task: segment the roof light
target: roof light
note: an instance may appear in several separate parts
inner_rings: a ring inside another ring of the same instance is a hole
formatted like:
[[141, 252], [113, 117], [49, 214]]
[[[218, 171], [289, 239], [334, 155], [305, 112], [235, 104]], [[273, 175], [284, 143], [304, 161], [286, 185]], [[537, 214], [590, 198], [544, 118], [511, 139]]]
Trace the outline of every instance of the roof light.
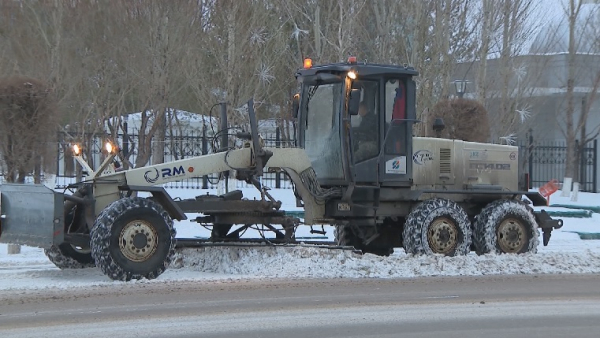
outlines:
[[356, 64], [357, 62], [357, 57], [355, 56], [349, 56], [348, 59], [348, 63], [352, 64]]
[[357, 73], [355, 71], [351, 70], [347, 73], [348, 78], [353, 79], [351, 80], [355, 80], [357, 77]]
[[304, 61], [303, 65], [304, 69], [308, 69], [312, 67], [312, 59], [308, 58], [305, 58]]

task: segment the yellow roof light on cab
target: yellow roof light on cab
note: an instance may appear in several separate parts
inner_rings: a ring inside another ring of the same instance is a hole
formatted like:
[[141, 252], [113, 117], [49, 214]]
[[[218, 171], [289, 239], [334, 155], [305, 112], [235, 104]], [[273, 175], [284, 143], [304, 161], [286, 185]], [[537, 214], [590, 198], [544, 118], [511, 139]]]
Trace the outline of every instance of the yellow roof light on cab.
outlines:
[[355, 56], [349, 56], [348, 59], [348, 63], [351, 64], [356, 64], [357, 62], [357, 57]]
[[308, 69], [312, 67], [312, 59], [308, 58], [305, 58], [304, 61], [303, 65], [304, 69]]
[[347, 74], [348, 78], [353, 79], [351, 80], [355, 80], [357, 78], [357, 74], [354, 70], [350, 70]]
[[81, 149], [79, 145], [78, 144], [74, 144], [72, 147], [73, 154], [76, 156], [79, 156], [81, 153]]

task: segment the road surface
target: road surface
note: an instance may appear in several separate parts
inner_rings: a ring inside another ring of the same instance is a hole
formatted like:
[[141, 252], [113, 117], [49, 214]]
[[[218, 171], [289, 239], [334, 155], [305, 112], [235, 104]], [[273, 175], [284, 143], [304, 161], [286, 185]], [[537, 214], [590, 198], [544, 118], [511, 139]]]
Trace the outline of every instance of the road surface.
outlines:
[[420, 278], [413, 279], [253, 280], [209, 282], [117, 283], [108, 287], [95, 287], [88, 290], [57, 291], [45, 290], [0, 292], [0, 337], [293, 337], [522, 337], [597, 337], [600, 330], [600, 275], [562, 275], [514, 276]]

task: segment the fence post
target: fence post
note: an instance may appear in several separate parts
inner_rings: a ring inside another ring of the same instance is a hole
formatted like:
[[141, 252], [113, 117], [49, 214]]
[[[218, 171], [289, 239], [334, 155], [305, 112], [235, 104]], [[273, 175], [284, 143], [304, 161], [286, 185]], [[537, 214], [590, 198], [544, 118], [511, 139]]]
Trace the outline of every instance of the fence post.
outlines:
[[296, 123], [294, 120], [292, 123], [293, 137], [294, 147], [298, 147], [297, 135], [296, 134]]
[[[56, 160], [56, 171], [55, 186], [57, 185], [57, 181], [61, 174], [60, 169], [60, 155], [63, 141], [64, 137], [61, 137], [61, 133], [59, 130], [57, 138], [58, 140], [57, 144], [58, 146]], [[63, 161], [65, 164], [66, 160], [66, 152], [65, 150], [65, 155], [63, 155]]]
[[[576, 168], [573, 179], [573, 183], [578, 182], [585, 182], [584, 179], [585, 179], [582, 174], [583, 172], [583, 166], [585, 143], [580, 143], [579, 140], [575, 140], [575, 154], [576, 158], [575, 159], [577, 164]], [[585, 183], [584, 185], [583, 184], [585, 190]]]
[[534, 144], [533, 137], [533, 131], [530, 127], [529, 132], [529, 136], [528, 141], [529, 139], [527, 150], [528, 148], [528, 168], [529, 176], [528, 189], [532, 189], [533, 187], [533, 183], [532, 185], [533, 179], [533, 142]]
[[[206, 155], [208, 152], [208, 146], [206, 134], [206, 124], [203, 124], [202, 133], [202, 155]], [[205, 175], [202, 178], [202, 189], [208, 189], [208, 177], [209, 176]]]
[[[281, 187], [281, 178], [280, 173], [281, 172], [277, 171], [275, 177], [275, 187], [278, 189], [282, 188]], [[281, 139], [280, 132], [280, 128], [278, 127], [276, 127], [276, 148], [280, 148]]]
[[593, 165], [593, 192], [596, 193], [598, 192], [598, 141], [596, 138], [593, 143], [593, 154], [594, 158]]

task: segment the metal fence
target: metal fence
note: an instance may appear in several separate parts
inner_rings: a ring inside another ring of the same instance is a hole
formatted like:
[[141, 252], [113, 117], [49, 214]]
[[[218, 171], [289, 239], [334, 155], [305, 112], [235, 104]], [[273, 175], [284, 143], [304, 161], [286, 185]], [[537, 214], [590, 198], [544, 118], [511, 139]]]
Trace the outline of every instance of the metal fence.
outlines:
[[[524, 169], [529, 173], [529, 184], [530, 188], [541, 186], [553, 179], [561, 181], [565, 174], [566, 152], [567, 148], [565, 140], [554, 141], [536, 140], [530, 134], [525, 141], [519, 144], [523, 160], [526, 161]], [[168, 135], [164, 142], [164, 161], [167, 162], [211, 153], [213, 148], [213, 137], [210, 131], [204, 130], [188, 131], [183, 135]], [[70, 153], [69, 146], [73, 141], [73, 137], [69, 133], [61, 132], [58, 136], [58, 140], [55, 167], [48, 171], [56, 173], [54, 185], [58, 189], [64, 188], [73, 183], [81, 176], [81, 170]], [[598, 141], [594, 140], [589, 142], [581, 148], [577, 144], [576, 148], [580, 149], [578, 171], [580, 190], [590, 192], [598, 192]], [[92, 167], [99, 165], [103, 159], [102, 146], [108, 135], [93, 134], [85, 135], [78, 137], [78, 142], [83, 142], [86, 158]], [[168, 183], [164, 187], [169, 188], [194, 189], [215, 189], [218, 182], [218, 175], [211, 175]], [[283, 137], [280, 128], [275, 128], [274, 132], [262, 133], [265, 147], [289, 147], [294, 146], [295, 135], [292, 127], [289, 139]], [[138, 153], [137, 145], [139, 141], [139, 136], [133, 133], [127, 135], [119, 134], [114, 140], [128, 156], [130, 161], [134, 163]], [[282, 173], [265, 173], [260, 180], [263, 185], [273, 188], [291, 188], [291, 183], [286, 175]], [[236, 182], [236, 188], [243, 188], [248, 185], [243, 182]], [[27, 177], [25, 182], [32, 183], [34, 177]], [[0, 183], [5, 180], [0, 175]], [[149, 163], [154, 163], [151, 156]]]
[[[565, 176], [566, 159], [567, 147], [566, 140], [534, 140], [530, 133], [525, 144], [520, 144], [520, 151], [526, 155], [528, 172], [529, 172], [529, 188], [539, 187], [553, 179], [561, 181]], [[578, 157], [578, 181], [580, 185], [580, 190], [588, 192], [598, 192], [598, 144], [597, 140], [592, 140], [580, 148], [579, 142], [576, 143], [576, 149], [580, 149], [580, 153], [575, 155]]]
[[[189, 131], [184, 135], [166, 135], [163, 145], [153, 141], [153, 147], [160, 146], [160, 149], [164, 149], [164, 162], [168, 162], [212, 153], [219, 146], [214, 142], [214, 138], [209, 130], [201, 130], [199, 131]], [[61, 189], [78, 180], [81, 176], [81, 170], [70, 153], [69, 145], [74, 142], [68, 133], [61, 132], [58, 136], [58, 145], [56, 161], [56, 173], [55, 188]], [[83, 145], [85, 157], [92, 168], [96, 167], [104, 160], [103, 145], [109, 135], [96, 134], [84, 135], [77, 138]], [[177, 181], [165, 184], [164, 188], [199, 189], [215, 189], [219, 180], [219, 174], [205, 176]], [[116, 142], [131, 163], [135, 163], [138, 154], [139, 134], [118, 134], [116, 139], [112, 138], [111, 141]], [[287, 176], [282, 173], [264, 173], [260, 180], [263, 185], [273, 188], [291, 188], [291, 184]], [[290, 147], [294, 145], [294, 141], [283, 138], [279, 127], [273, 132], [260, 134], [263, 138], [265, 147]], [[236, 182], [236, 188], [242, 188], [248, 185], [244, 182]], [[149, 163], [155, 162], [151, 154]], [[231, 143], [240, 142], [232, 139]]]

